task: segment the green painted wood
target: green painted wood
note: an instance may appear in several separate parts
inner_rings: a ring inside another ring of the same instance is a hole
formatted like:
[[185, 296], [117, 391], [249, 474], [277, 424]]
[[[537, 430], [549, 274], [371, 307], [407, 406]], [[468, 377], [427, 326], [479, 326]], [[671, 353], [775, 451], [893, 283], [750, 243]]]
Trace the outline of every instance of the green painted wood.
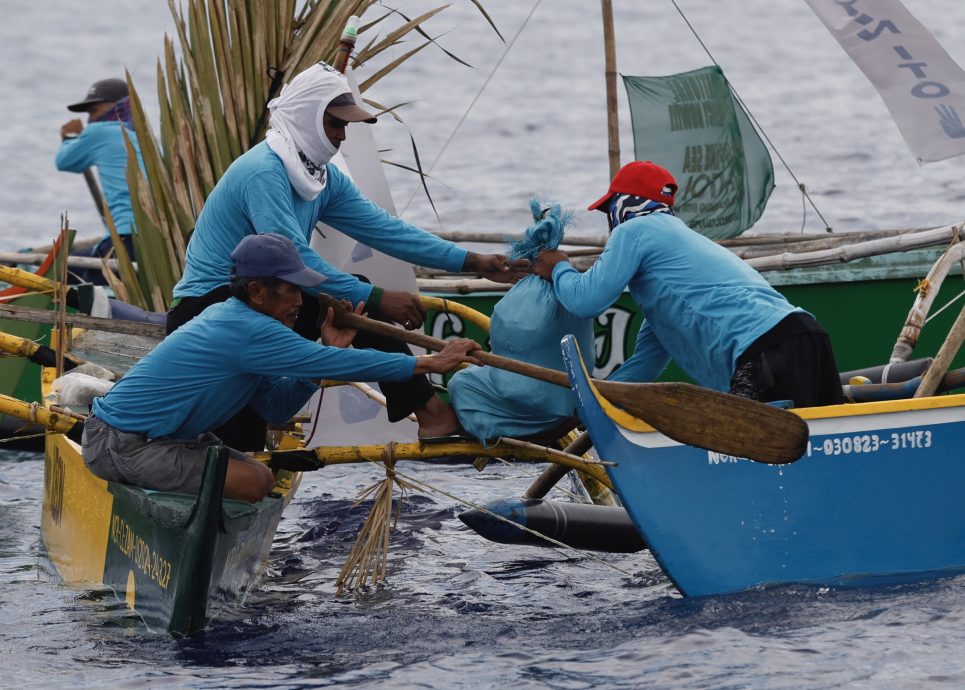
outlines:
[[[41, 400], [40, 380], [40, 367], [23, 357], [7, 356], [0, 356], [0, 393], [31, 402]], [[0, 331], [32, 340], [44, 344], [49, 344], [50, 326], [5, 319], [0, 319]], [[30, 295], [17, 298], [14, 303], [19, 306], [24, 306], [45, 309], [50, 308], [51, 300], [47, 295]], [[0, 425], [16, 428], [23, 424], [5, 415], [0, 415]]]
[[[915, 298], [915, 288], [941, 253], [941, 249], [890, 255], [844, 264], [786, 271], [770, 271], [763, 274], [790, 302], [811, 312], [828, 331], [831, 337], [839, 369], [845, 371], [886, 363]], [[633, 353], [637, 333], [643, 318], [629, 294], [624, 292], [619, 301], [597, 318], [595, 325], [597, 350], [594, 376], [606, 378], [617, 364]], [[936, 355], [961, 307], [958, 302], [927, 323], [913, 357], [923, 357]], [[460, 336], [473, 338], [484, 344], [487, 336], [479, 329], [457, 318], [433, 312], [428, 319], [426, 331], [436, 337]], [[932, 315], [965, 289], [961, 272], [957, 271], [946, 277], [932, 308]], [[455, 300], [489, 315], [502, 293], [478, 293], [470, 295], [438, 295]], [[688, 377], [672, 363], [660, 381], [690, 381]], [[965, 366], [965, 352], [960, 352], [951, 365], [952, 369]]]

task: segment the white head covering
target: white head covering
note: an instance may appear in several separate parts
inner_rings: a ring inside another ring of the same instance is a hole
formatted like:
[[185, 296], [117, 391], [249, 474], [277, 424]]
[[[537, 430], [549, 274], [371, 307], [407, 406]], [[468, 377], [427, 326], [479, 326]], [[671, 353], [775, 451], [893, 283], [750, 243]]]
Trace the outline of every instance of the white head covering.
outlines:
[[292, 186], [301, 198], [307, 200], [314, 199], [324, 189], [327, 180], [326, 165], [338, 150], [325, 133], [323, 119], [326, 107], [335, 98], [351, 91], [344, 75], [325, 63], [320, 62], [297, 75], [283, 88], [279, 96], [268, 103], [270, 115], [270, 127], [266, 136], [267, 144], [282, 160]]

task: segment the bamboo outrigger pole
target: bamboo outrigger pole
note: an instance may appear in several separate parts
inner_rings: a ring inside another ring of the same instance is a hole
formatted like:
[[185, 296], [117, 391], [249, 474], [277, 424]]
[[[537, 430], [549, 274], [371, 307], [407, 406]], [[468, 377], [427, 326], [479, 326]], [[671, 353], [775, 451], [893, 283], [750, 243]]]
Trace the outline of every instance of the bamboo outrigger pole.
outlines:
[[615, 35], [612, 8], [612, 0], [601, 0], [604, 38], [605, 58], [605, 73], [607, 117], [608, 148], [610, 179], [614, 177], [619, 169], [621, 156], [620, 147], [617, 103]]

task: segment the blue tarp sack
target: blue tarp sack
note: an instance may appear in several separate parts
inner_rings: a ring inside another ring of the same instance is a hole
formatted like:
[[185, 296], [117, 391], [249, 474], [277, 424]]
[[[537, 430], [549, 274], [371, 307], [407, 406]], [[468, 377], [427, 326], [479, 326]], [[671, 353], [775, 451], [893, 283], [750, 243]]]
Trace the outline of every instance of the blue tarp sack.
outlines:
[[[460, 422], [467, 432], [484, 441], [503, 436], [522, 438], [540, 435], [555, 428], [574, 413], [576, 403], [572, 392], [559, 386], [491, 367], [470, 367], [455, 374], [449, 383], [449, 393]], [[532, 274], [522, 279], [495, 305], [490, 326], [490, 340], [492, 353], [560, 371], [564, 370], [560, 342], [567, 333], [575, 335], [590, 370], [593, 366], [594, 342], [592, 320], [578, 317], [565, 309], [556, 298], [551, 284]], [[522, 240], [512, 245], [511, 258], [527, 258], [532, 262], [541, 250], [558, 248], [572, 214], [561, 210], [557, 204], [545, 210], [535, 199], [530, 202], [536, 223], [527, 230]]]

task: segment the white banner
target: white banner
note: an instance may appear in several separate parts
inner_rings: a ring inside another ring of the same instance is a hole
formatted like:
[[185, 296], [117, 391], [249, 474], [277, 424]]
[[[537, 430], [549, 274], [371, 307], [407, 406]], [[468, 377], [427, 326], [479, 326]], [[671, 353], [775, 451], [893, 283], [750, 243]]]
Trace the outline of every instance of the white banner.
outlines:
[[[309, 404], [313, 419], [308, 447], [323, 445], [386, 443], [390, 441], [412, 441], [416, 439], [418, 426], [413, 422], [405, 420], [395, 423], [388, 423], [384, 406], [373, 401], [360, 391], [350, 387], [326, 388], [322, 394], [316, 393]], [[319, 224], [320, 232], [315, 232], [310, 246], [337, 268], [348, 273], [364, 275], [377, 285], [386, 289], [417, 293], [418, 289], [413, 268], [410, 264], [376, 251], [323, 224]], [[396, 211], [380, 159], [370, 124], [352, 122], [347, 129], [347, 137], [332, 161], [342, 172], [347, 174], [367, 197], [394, 215]], [[347, 76], [357, 103], [362, 103], [354, 77], [349, 69]], [[416, 348], [414, 352], [418, 355], [424, 351]], [[377, 384], [372, 381], [371, 385], [378, 392]]]
[[938, 161], [965, 153], [965, 71], [953, 61], [929, 31], [897, 0], [805, 0], [878, 91], [908, 146], [920, 163]]

